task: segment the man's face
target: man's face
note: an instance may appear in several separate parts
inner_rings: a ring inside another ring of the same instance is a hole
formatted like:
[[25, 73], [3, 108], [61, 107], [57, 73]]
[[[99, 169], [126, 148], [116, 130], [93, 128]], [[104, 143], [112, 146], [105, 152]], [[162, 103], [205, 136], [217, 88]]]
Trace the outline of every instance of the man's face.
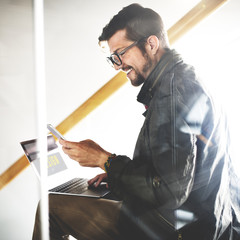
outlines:
[[[131, 82], [133, 86], [138, 86], [142, 84], [148, 76], [152, 70], [153, 68], [152, 60], [150, 56], [149, 56], [147, 52], [143, 54], [141, 50], [137, 47], [139, 46], [134, 46], [126, 51], [123, 55], [120, 56], [122, 61], [122, 65], [119, 66], [115, 65], [114, 66], [116, 70], [121, 69], [127, 73], [127, 76]], [[133, 43], [133, 41], [127, 40], [126, 37], [126, 30], [118, 30], [108, 41], [108, 43], [110, 50], [111, 53], [118, 53]]]

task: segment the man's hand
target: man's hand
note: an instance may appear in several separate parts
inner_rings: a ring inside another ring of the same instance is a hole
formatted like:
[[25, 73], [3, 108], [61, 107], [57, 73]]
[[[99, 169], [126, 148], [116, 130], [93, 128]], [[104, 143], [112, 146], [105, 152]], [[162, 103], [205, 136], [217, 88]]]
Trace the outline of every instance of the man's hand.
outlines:
[[[89, 185], [93, 185], [93, 183], [95, 187], [98, 187], [100, 183], [106, 181], [107, 177], [107, 173], [103, 173], [101, 174], [100, 174], [89, 180], [88, 183]], [[108, 189], [108, 184], [106, 186]]]
[[108, 152], [101, 148], [98, 144], [91, 140], [86, 140], [78, 142], [72, 142], [60, 139], [59, 142], [62, 146], [62, 148], [65, 154], [66, 154], [72, 159], [78, 162], [81, 166], [92, 167], [99, 167], [103, 169], [104, 169], [104, 164], [107, 160], [111, 153]]

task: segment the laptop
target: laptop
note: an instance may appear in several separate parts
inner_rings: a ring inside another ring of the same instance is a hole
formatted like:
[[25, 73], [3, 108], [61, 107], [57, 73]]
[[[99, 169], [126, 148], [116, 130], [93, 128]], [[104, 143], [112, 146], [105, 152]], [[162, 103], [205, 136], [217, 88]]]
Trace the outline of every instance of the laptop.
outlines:
[[[100, 184], [100, 186], [96, 188], [94, 187], [89, 187], [87, 181], [89, 179], [85, 178], [73, 177], [75, 172], [73, 168], [71, 170], [70, 158], [67, 162], [66, 157], [52, 135], [48, 135], [47, 138], [47, 142], [48, 148], [47, 152], [48, 170], [48, 174], [47, 178], [48, 188], [49, 193], [54, 194], [62, 194], [82, 196], [89, 197], [98, 198], [102, 198], [109, 194], [110, 191], [106, 188], [106, 184]], [[37, 139], [28, 140], [20, 142], [20, 143], [29, 162], [37, 176], [40, 180], [40, 162], [39, 153], [37, 150]]]

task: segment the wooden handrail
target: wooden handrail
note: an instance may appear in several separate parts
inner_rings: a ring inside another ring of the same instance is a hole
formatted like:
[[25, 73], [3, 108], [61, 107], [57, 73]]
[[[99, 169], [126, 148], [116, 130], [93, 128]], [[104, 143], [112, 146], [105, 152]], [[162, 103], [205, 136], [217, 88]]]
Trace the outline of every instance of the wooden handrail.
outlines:
[[92, 111], [96, 108], [123, 85], [128, 81], [125, 73], [121, 71], [120, 71], [108, 82], [94, 94], [79, 107], [71, 114], [56, 127], [63, 135], [67, 132], [80, 121], [84, 118]]
[[9, 183], [19, 174], [28, 166], [29, 166], [29, 163], [25, 155], [24, 155], [20, 158], [5, 171], [0, 177], [0, 190], [4, 187]]
[[[127, 82], [126, 73], [120, 72], [108, 82], [92, 96], [64, 120], [56, 127], [63, 135], [68, 131], [97, 107], [111, 95]], [[168, 30], [168, 35], [170, 44], [174, 43], [188, 31], [198, 24], [202, 20], [208, 16], [211, 13], [228, 1], [229, 0], [203, 0], [193, 8]], [[22, 156], [12, 165], [0, 176], [0, 190], [9, 183], [29, 165], [29, 164], [25, 156]]]
[[170, 43], [172, 44], [180, 38], [187, 32], [212, 13], [229, 0], [202, 0], [186, 14], [168, 30], [168, 35]]
[[[96, 108], [105, 100], [116, 91], [124, 84], [127, 82], [126, 74], [123, 72], [119, 72], [108, 82], [94, 94], [79, 107], [64, 120], [56, 127], [63, 135], [67, 132], [92, 111]], [[20, 158], [3, 173], [0, 177], [0, 190], [5, 186], [11, 181], [27, 167], [30, 165], [25, 155], [24, 155]]]

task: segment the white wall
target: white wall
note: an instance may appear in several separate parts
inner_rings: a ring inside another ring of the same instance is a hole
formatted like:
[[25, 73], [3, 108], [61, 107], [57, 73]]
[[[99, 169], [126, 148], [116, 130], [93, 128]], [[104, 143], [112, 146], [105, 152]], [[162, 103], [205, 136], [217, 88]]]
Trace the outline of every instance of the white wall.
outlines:
[[[124, 6], [134, 1], [93, 0], [89, 1], [79, 0], [48, 0], [45, 4], [46, 50], [47, 102], [47, 118], [50, 123], [57, 125], [67, 116], [111, 78], [115, 73], [105, 61], [105, 57], [98, 48], [97, 39], [108, 20]], [[35, 89], [33, 65], [33, 25], [32, 6], [30, 0], [0, 0], [0, 112], [1, 116], [0, 121], [1, 134], [0, 143], [0, 154], [1, 158], [0, 173], [3, 172], [23, 154], [18, 142], [36, 137], [35, 94]], [[136, 138], [143, 119], [141, 115], [144, 110], [135, 100], [139, 89], [131, 87], [128, 83], [94, 112], [82, 121], [67, 134], [67, 138], [77, 141], [87, 138], [92, 138], [109, 151], [121, 154], [132, 155]], [[30, 239], [34, 220], [35, 209], [39, 199], [38, 188], [38, 182], [31, 168], [27, 168], [6, 187], [0, 191], [0, 239], [9, 240], [23, 240]], [[195, 5], [197, 1], [185, 1], [170, 0], [166, 1], [152, 0], [150, 1], [137, 1], [145, 6], [152, 7], [160, 13], [165, 21], [167, 29], [178, 20], [181, 16]], [[224, 12], [218, 17], [211, 30], [213, 34], [223, 26], [224, 21], [228, 19], [228, 29], [232, 23], [235, 27], [233, 33], [239, 37], [239, 0], [232, 0], [226, 11], [231, 13], [230, 17]], [[195, 51], [197, 47], [204, 50], [204, 46], [209, 43], [204, 41], [203, 45], [193, 46], [191, 51]], [[89, 177], [97, 173], [93, 168], [86, 172]], [[218, 37], [220, 44], [224, 32], [218, 31], [220, 35]], [[189, 48], [186, 44], [182, 50]]]

